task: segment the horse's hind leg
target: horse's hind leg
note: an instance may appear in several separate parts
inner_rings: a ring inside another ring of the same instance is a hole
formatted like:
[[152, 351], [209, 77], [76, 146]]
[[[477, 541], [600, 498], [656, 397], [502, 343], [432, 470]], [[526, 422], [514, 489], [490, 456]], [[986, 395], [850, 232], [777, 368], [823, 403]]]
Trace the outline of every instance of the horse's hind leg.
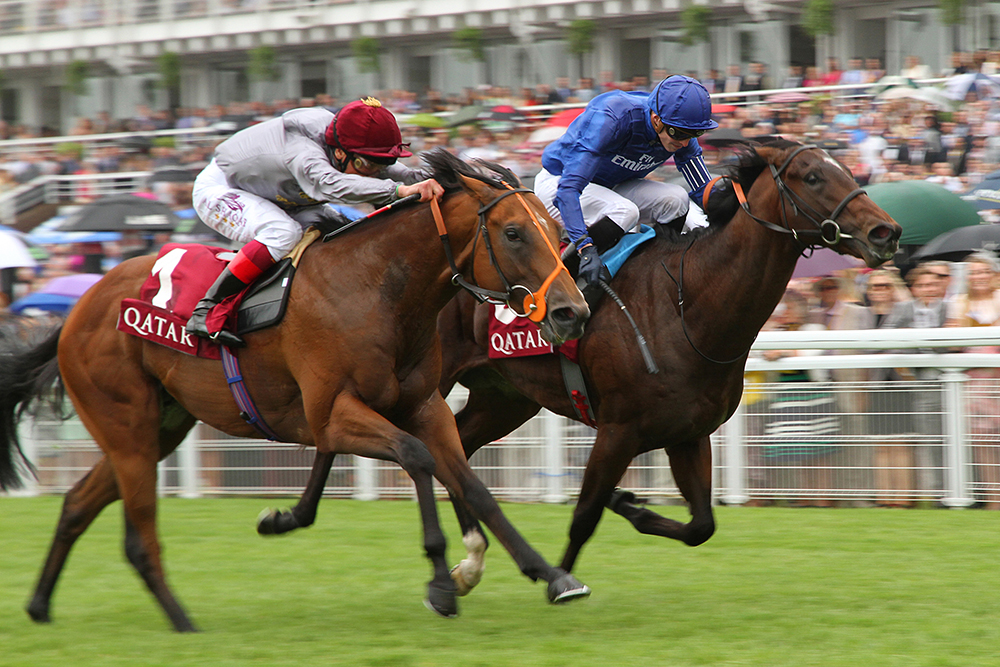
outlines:
[[629, 520], [639, 532], [679, 540], [690, 546], [696, 546], [705, 542], [714, 534], [715, 526], [711, 502], [712, 457], [710, 440], [707, 436], [694, 442], [673, 447], [667, 450], [675, 482], [689, 506], [692, 517], [691, 522], [683, 523], [663, 517], [653, 511], [633, 505], [634, 497], [629, 492], [617, 491], [610, 505], [612, 510]]
[[298, 503], [289, 510], [266, 509], [259, 515], [257, 523], [257, 532], [261, 535], [274, 535], [283, 534], [299, 528], [309, 527], [314, 523], [321, 498], [335, 457], [334, 453], [317, 451], [310, 477], [306, 487]]
[[50, 622], [50, 603], [57, 582], [74, 543], [106, 506], [119, 498], [118, 490], [113, 470], [106, 455], [66, 494], [56, 532], [33, 596], [25, 610], [35, 622]]

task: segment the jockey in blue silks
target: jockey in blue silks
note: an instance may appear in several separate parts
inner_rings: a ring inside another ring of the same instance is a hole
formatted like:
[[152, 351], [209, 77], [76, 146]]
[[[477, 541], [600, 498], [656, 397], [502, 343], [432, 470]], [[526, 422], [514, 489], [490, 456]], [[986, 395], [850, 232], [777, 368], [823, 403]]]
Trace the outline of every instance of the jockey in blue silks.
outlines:
[[[572, 123], [565, 134], [544, 149], [541, 171], [536, 177], [533, 189], [554, 217], [562, 222], [580, 254], [580, 274], [590, 286], [598, 281], [602, 264], [595, 243], [602, 251], [618, 242], [624, 234], [642, 223], [666, 224], [681, 231], [689, 206], [689, 196], [699, 202], [705, 185], [711, 180], [696, 137], [719, 126], [711, 117], [711, 102], [707, 90], [695, 79], [679, 75], [665, 78], [650, 93], [611, 91], [594, 98]], [[659, 167], [672, 156], [688, 185], [688, 192], [678, 185], [646, 180], [645, 176]]]

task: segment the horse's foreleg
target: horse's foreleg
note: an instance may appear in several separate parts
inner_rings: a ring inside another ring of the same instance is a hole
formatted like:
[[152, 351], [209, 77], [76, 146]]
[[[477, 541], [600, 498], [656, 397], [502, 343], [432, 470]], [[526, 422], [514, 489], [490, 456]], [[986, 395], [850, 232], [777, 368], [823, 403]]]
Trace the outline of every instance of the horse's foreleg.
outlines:
[[591, 590], [566, 572], [547, 563], [541, 555], [533, 549], [508, 520], [486, 487], [475, 475], [469, 466], [454, 429], [450, 410], [444, 400], [438, 397], [427, 406], [427, 417], [421, 420], [420, 432], [433, 451], [438, 464], [437, 478], [452, 492], [453, 502], [464, 505], [472, 516], [484, 523], [515, 560], [522, 573], [534, 581], [540, 578], [548, 582], [547, 595], [551, 602], [564, 602], [589, 595]]
[[487, 538], [478, 521], [471, 514], [463, 501], [453, 493], [449, 491], [450, 498], [463, 535], [463, 543], [467, 551], [467, 557], [452, 568], [451, 575], [457, 586], [457, 594], [464, 597], [480, 582], [485, 567], [484, 556], [489, 544]]
[[624, 474], [633, 456], [631, 451], [625, 451], [620, 443], [630, 441], [630, 437], [622, 432], [621, 427], [613, 424], [602, 424], [598, 430], [596, 439], [585, 469], [578, 500], [574, 510], [569, 532], [569, 541], [560, 566], [568, 572], [572, 570], [581, 550], [593, 534], [618, 482]]
[[446, 539], [440, 526], [433, 489], [433, 479], [436, 463], [427, 446], [418, 438], [401, 430], [353, 396], [341, 394], [335, 401], [332, 413], [325, 429], [315, 434], [317, 446], [368, 457], [397, 462], [414, 482], [424, 534], [424, 550], [432, 565], [433, 578], [428, 585], [428, 596], [425, 603], [428, 608], [445, 617], [457, 616], [456, 587], [450, 575], [445, 557]]
[[257, 522], [257, 532], [261, 535], [274, 535], [283, 534], [299, 528], [309, 527], [314, 523], [318, 507], [335, 457], [334, 453], [317, 451], [310, 477], [306, 487], [298, 503], [289, 510], [265, 509], [259, 516]]
[[50, 602], [57, 582], [72, 547], [77, 540], [106, 506], [119, 498], [113, 469], [105, 456], [79, 481], [74, 485], [66, 495], [54, 538], [40, 576], [33, 596], [25, 610], [35, 622], [50, 622]]
[[611, 509], [629, 520], [639, 532], [679, 540], [690, 546], [697, 546], [708, 540], [714, 534], [715, 526], [711, 502], [712, 455], [709, 437], [704, 437], [694, 442], [676, 446], [667, 450], [675, 482], [689, 506], [692, 517], [689, 523], [682, 523], [662, 516], [650, 510], [633, 504], [635, 499], [630, 493], [618, 491], [612, 500]]

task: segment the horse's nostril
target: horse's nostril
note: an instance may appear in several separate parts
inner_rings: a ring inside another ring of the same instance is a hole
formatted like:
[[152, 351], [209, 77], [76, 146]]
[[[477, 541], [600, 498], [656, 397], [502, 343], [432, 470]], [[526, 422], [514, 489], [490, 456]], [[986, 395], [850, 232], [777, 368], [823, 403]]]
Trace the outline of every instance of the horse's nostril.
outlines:
[[869, 233], [868, 237], [872, 243], [881, 245], [889, 243], [897, 239], [902, 231], [898, 227], [882, 224], [872, 229]]
[[576, 318], [576, 314], [572, 308], [566, 307], [555, 309], [552, 313], [553, 319], [563, 323], [572, 323]]

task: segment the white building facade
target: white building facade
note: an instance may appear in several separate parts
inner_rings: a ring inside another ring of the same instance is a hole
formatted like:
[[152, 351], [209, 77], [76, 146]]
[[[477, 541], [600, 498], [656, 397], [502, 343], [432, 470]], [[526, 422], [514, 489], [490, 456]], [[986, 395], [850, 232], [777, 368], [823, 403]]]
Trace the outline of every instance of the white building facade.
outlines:
[[[518, 88], [553, 82], [559, 77], [622, 80], [656, 71], [703, 74], [709, 69], [756, 60], [767, 64], [774, 82], [780, 83], [789, 64], [822, 65], [830, 55], [845, 63], [851, 57], [880, 58], [889, 73], [898, 73], [906, 55], [918, 55], [935, 73], [947, 66], [951, 52], [1000, 46], [1000, 2], [967, 0], [961, 25], [943, 25], [937, 0], [833, 1], [833, 34], [812, 39], [800, 26], [805, 0], [299, 0], [0, 0], [0, 115], [6, 121], [65, 131], [75, 116], [107, 111], [116, 119], [132, 116], [138, 103], [161, 108], [168, 104], [157, 64], [160, 54], [177, 53], [181, 63], [180, 107], [205, 107], [237, 100], [296, 99], [325, 92], [343, 100], [384, 89], [438, 90], [447, 95], [481, 83]], [[246, 74], [250, 51], [263, 45], [273, 48], [280, 76], [276, 81], [251, 81]], [[685, 46], [683, 12], [692, 3], [708, 8], [708, 41]], [[581, 55], [567, 52], [567, 30], [578, 18], [594, 21], [592, 49]], [[480, 29], [486, 61], [471, 61], [453, 43], [454, 32], [469, 27]], [[362, 36], [377, 39], [380, 69], [377, 73], [361, 73], [352, 48]], [[74, 94], [66, 88], [69, 64], [86, 62], [87, 92]]]

